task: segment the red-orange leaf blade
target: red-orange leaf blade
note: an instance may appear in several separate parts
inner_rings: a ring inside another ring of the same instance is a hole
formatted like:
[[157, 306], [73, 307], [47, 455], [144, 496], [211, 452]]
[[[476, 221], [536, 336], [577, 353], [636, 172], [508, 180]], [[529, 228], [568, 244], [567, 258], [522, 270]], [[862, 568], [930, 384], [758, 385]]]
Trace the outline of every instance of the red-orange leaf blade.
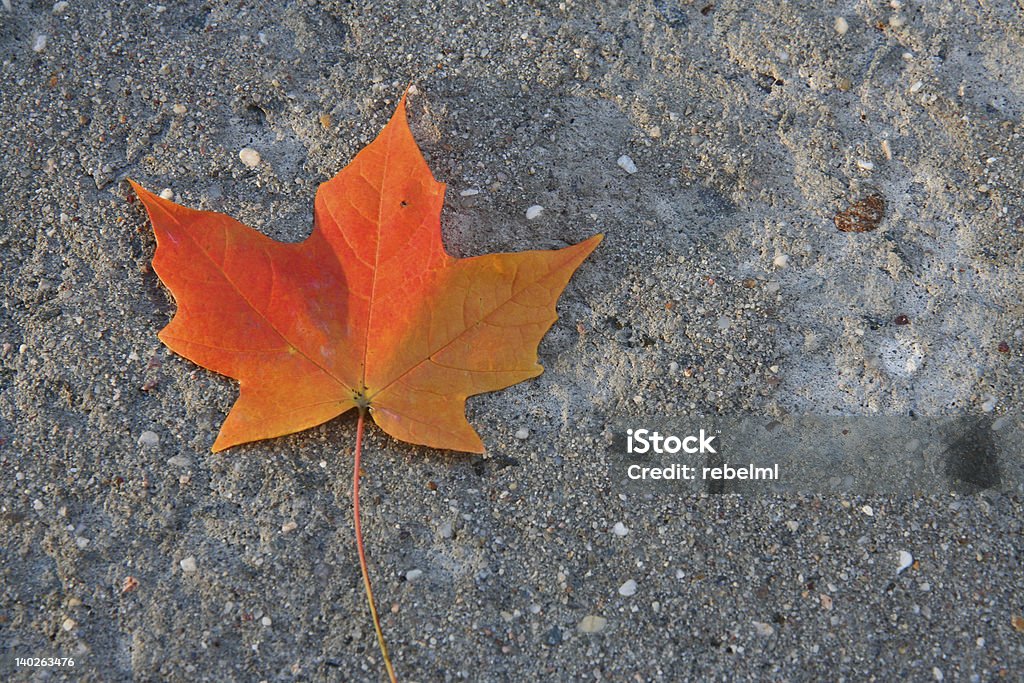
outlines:
[[443, 251], [439, 221], [445, 186], [434, 179], [407, 126], [404, 96], [386, 128], [344, 170], [317, 190], [313, 234], [300, 244], [280, 244], [224, 215], [187, 209], [132, 184], [152, 217], [158, 245], [153, 267], [174, 295], [180, 308], [160, 338], [177, 353], [241, 381], [241, 395], [224, 423], [213, 449], [292, 432], [317, 425], [357, 405], [366, 408], [384, 431], [400, 439], [437, 448], [481, 452], [484, 446], [465, 418], [466, 397], [506, 387], [541, 373], [536, 346], [556, 319], [555, 304], [573, 272], [600, 241], [600, 235], [565, 249], [455, 259]]

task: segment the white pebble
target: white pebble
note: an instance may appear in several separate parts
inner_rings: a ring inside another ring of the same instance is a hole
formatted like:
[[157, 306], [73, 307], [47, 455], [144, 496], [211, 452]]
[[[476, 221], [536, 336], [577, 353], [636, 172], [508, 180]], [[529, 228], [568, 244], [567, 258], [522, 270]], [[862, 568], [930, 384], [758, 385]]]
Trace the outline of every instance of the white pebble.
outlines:
[[406, 572], [405, 576], [406, 580], [410, 582], [415, 581], [423, 575], [423, 571], [419, 569], [413, 569]]
[[932, 671], [933, 679], [940, 682], [944, 680], [944, 675], [941, 669], [937, 667], [933, 667]]
[[993, 412], [998, 402], [996, 397], [989, 396], [981, 405], [983, 412], [989, 413]]
[[623, 583], [618, 589], [619, 594], [627, 597], [635, 595], [637, 591], [637, 583], [634, 579], [630, 579]]
[[146, 447], [152, 447], [158, 445], [160, 440], [158, 435], [154, 431], [147, 430], [141, 433], [138, 439], [139, 444]]
[[169, 188], [163, 188], [159, 194], [160, 197], [166, 200], [172, 200], [174, 196], [173, 190]]
[[44, 505], [40, 499], [35, 499], [32, 504], [33, 510], [40, 511], [44, 509]]
[[785, 523], [787, 527], [790, 532], [795, 533], [799, 530], [800, 523], [794, 520], [790, 520]]
[[895, 14], [890, 17], [888, 24], [893, 28], [900, 28], [904, 26], [906, 22], [904, 18], [899, 15]]
[[32, 50], [37, 53], [43, 52], [46, 48], [48, 40], [48, 36], [44, 34], [37, 34], [34, 39]]
[[865, 505], [860, 508], [862, 513], [868, 516], [873, 516], [874, 512], [872, 506], [868, 505]]
[[631, 530], [621, 522], [616, 522], [612, 529], [612, 531], [616, 536], [623, 537], [627, 535]]
[[834, 26], [835, 31], [840, 35], [844, 35], [848, 32], [849, 28], [849, 24], [845, 18], [840, 16], [835, 19]]
[[521, 440], [525, 440], [529, 437], [530, 433], [527, 428], [524, 427], [517, 430], [514, 435], [516, 439]]
[[544, 207], [537, 205], [531, 205], [526, 211], [525, 215], [527, 220], [532, 220], [538, 217], [544, 211]]
[[186, 573], [193, 573], [197, 571], [197, 566], [196, 559], [192, 555], [181, 560], [179, 563], [181, 570]]
[[679, 363], [675, 361], [671, 361], [669, 364], [669, 372], [673, 374], [678, 372], [680, 368]]
[[728, 330], [731, 324], [730, 318], [722, 316], [717, 319], [716, 325], [719, 330]]
[[260, 164], [261, 160], [260, 154], [254, 148], [246, 147], [239, 150], [239, 158], [244, 165], [250, 168], [254, 168]]
[[766, 637], [771, 636], [774, 632], [774, 627], [767, 623], [758, 621], [751, 621], [758, 636]]
[[779, 268], [787, 268], [790, 262], [790, 257], [786, 254], [779, 254], [773, 259], [773, 263], [774, 267]]
[[180, 115], [187, 113], [187, 107], [181, 103], [173, 105], [172, 109], [175, 114]]
[[912, 554], [904, 550], [899, 551], [898, 560], [897, 575], [908, 569], [912, 565], [914, 560]]
[[69, 617], [63, 620], [62, 625], [63, 630], [69, 632], [75, 628], [77, 624], [74, 620]]
[[468, 197], [473, 196], [480, 194], [480, 189], [470, 188], [472, 189], [467, 189], [460, 191], [460, 196], [464, 197]]
[[192, 465], [192, 461], [186, 456], [181, 455], [177, 455], [168, 459], [167, 462], [169, 464], [176, 467], [186, 468]]
[[923, 81], [918, 80], [910, 86], [910, 92], [915, 94], [921, 90], [924, 85]]
[[263, 616], [261, 620], [261, 624], [265, 627], [268, 627], [272, 625], [272, 619], [268, 616]]
[[863, 170], [870, 171], [874, 169], [874, 164], [870, 161], [861, 159], [857, 159], [856, 165]]
[[282, 525], [281, 532], [285, 534], [291, 533], [293, 531], [297, 528], [297, 523], [293, 521], [289, 521]]
[[52, 8], [52, 13], [56, 15], [62, 14], [67, 8], [69, 4], [66, 0], [62, 0], [55, 3]]
[[633, 174], [637, 172], [637, 168], [633, 160], [627, 155], [622, 155], [617, 160], [617, 165], [630, 174]]
[[452, 523], [445, 521], [439, 528], [438, 533], [442, 539], [449, 539], [453, 538], [454, 532]]
[[585, 633], [597, 633], [603, 630], [607, 624], [607, 619], [603, 617], [594, 615], [586, 615], [579, 623], [577, 627], [580, 632]]

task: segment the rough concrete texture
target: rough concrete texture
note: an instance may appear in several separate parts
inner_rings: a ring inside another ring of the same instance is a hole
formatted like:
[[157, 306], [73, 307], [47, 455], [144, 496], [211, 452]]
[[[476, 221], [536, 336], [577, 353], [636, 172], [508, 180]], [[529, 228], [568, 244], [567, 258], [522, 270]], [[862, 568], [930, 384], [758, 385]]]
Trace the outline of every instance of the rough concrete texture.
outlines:
[[[1024, 668], [1022, 493], [887, 498], [628, 495], [612, 483], [604, 459], [610, 418], [652, 414], [974, 414], [1018, 420], [1024, 400], [1024, 140], [1024, 7], [1018, 0], [786, 2], [507, 2], [475, 7], [425, 2], [132, 2], [5, 0], [0, 8], [0, 676], [3, 680], [196, 681], [379, 680], [384, 676], [365, 604], [352, 535], [350, 484], [355, 419], [350, 414], [303, 433], [211, 455], [209, 447], [238, 387], [161, 348], [155, 334], [172, 316], [175, 304], [148, 266], [155, 246], [150, 226], [124, 179], [130, 177], [191, 207], [223, 210], [277, 239], [296, 241], [308, 234], [314, 190], [377, 134], [409, 82], [411, 126], [448, 198], [442, 218], [446, 247], [455, 255], [556, 247], [604, 231], [607, 239], [575, 276], [559, 305], [561, 318], [540, 346], [541, 378], [469, 401], [469, 417], [489, 449], [484, 459], [407, 446], [370, 429], [366, 457], [364, 529], [384, 629], [399, 673], [406, 680], [1013, 680]], [[74, 657], [74, 667], [30, 668], [15, 658]], [[862, 207], [870, 196], [885, 204], [880, 222]], [[245, 146], [262, 159], [253, 169], [238, 158]]]

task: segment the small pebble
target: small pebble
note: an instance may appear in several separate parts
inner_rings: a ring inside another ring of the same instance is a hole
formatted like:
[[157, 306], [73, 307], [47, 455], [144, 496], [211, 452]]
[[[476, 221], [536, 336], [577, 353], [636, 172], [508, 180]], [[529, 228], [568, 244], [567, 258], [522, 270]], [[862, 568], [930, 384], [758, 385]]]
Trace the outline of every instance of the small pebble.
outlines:
[[612, 531], [616, 536], [623, 537], [627, 535], [631, 530], [621, 522], [616, 522], [612, 529]]
[[906, 22], [904, 18], [900, 15], [895, 14], [890, 17], [888, 24], [893, 28], [900, 28], [904, 26]]
[[932, 671], [933, 679], [936, 681], [944, 681], [944, 675], [941, 669], [937, 667], [933, 667]]
[[519, 440], [525, 440], [529, 438], [530, 433], [528, 429], [524, 427], [520, 428], [515, 432], [514, 437]]
[[554, 626], [546, 633], [545, 642], [548, 646], [557, 646], [562, 642], [563, 638], [561, 631], [558, 626]]
[[423, 575], [423, 571], [419, 569], [414, 569], [406, 572], [405, 576], [406, 580], [410, 582], [415, 581]]
[[261, 620], [261, 624], [265, 627], [268, 627], [272, 625], [272, 619], [268, 616], [263, 616]]
[[796, 520], [790, 520], [785, 523], [788, 529], [791, 533], [796, 533], [800, 525]]
[[865, 505], [860, 508], [862, 513], [868, 516], [873, 516], [874, 512], [872, 506], [868, 505]]
[[578, 624], [578, 630], [583, 633], [597, 633], [603, 630], [607, 624], [607, 619], [603, 617], [594, 615], [587, 615]]
[[176, 467], [186, 468], [192, 465], [192, 461], [188, 457], [181, 455], [177, 455], [168, 459], [167, 462], [169, 464]]
[[774, 632], [774, 627], [767, 623], [758, 621], [752, 621], [756, 634], [765, 637], [771, 636]]
[[173, 105], [172, 109], [175, 114], [180, 115], [187, 113], [187, 107], [181, 103]]
[[197, 568], [197, 564], [194, 556], [190, 556], [183, 559], [179, 562], [180, 567], [184, 573], [192, 573], [196, 572]]
[[55, 3], [52, 8], [52, 13], [55, 15], [59, 15], [63, 13], [67, 8], [69, 4], [66, 0], [62, 0]]
[[526, 211], [525, 215], [527, 220], [532, 220], [540, 216], [544, 209], [544, 207], [537, 205], [531, 205]]
[[438, 532], [439, 536], [443, 539], [449, 539], [453, 538], [454, 533], [453, 529], [453, 525], [449, 522], [445, 522], [439, 527]]
[[633, 174], [637, 172], [637, 168], [633, 160], [627, 155], [622, 155], [617, 160], [617, 165], [627, 172], [629, 174]]
[[48, 39], [47, 35], [43, 34], [36, 34], [32, 47], [32, 50], [37, 53], [41, 53], [45, 50], [47, 45]]
[[472, 189], [465, 189], [460, 192], [460, 196], [464, 197], [468, 197], [473, 196], [480, 194], [480, 189], [470, 188]]
[[638, 586], [636, 581], [632, 579], [625, 581], [617, 590], [620, 595], [628, 597], [636, 594]]
[[924, 85], [923, 81], [918, 80], [910, 86], [910, 92], [915, 94], [922, 89]]
[[160, 440], [158, 435], [154, 431], [147, 430], [141, 433], [138, 439], [139, 444], [146, 447], [152, 447], [158, 445]]
[[898, 560], [897, 575], [909, 568], [913, 563], [913, 557], [911, 553], [904, 550], [899, 551]]
[[679, 363], [675, 361], [671, 361], [669, 364], [669, 372], [673, 374], [677, 373], [679, 371], [680, 367]]
[[993, 412], [998, 402], [996, 397], [990, 396], [980, 405], [983, 412], [989, 413]]
[[32, 504], [33, 509], [36, 511], [40, 511], [44, 509], [44, 505], [40, 499], [35, 499]]
[[293, 521], [289, 521], [282, 525], [281, 532], [285, 534], [289, 533], [293, 531], [297, 528], [297, 523]]
[[787, 268], [790, 262], [790, 257], [786, 254], [778, 254], [773, 260], [773, 265], [777, 268]]
[[857, 159], [856, 165], [862, 170], [869, 171], [874, 169], [874, 164], [869, 161], [861, 159]]
[[239, 158], [244, 165], [250, 168], [254, 168], [260, 164], [261, 160], [260, 154], [254, 148], [246, 147], [239, 150]]
[[174, 196], [173, 190], [169, 188], [163, 188], [159, 194], [160, 197], [166, 200], [172, 200]]
[[75, 628], [77, 624], [74, 620], [69, 617], [63, 620], [62, 625], [63, 630], [69, 632]]
[[840, 35], [844, 35], [848, 32], [849, 28], [849, 24], [845, 18], [840, 16], [835, 18], [834, 24], [834, 28], [836, 32]]

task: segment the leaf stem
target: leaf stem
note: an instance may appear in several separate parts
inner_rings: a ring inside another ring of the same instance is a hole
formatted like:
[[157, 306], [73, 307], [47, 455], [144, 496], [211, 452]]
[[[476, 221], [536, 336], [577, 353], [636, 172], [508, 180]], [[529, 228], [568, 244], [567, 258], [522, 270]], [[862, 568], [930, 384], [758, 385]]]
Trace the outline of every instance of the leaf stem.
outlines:
[[397, 679], [390, 659], [380, 624], [373, 595], [364, 549], [360, 518], [359, 490], [362, 444], [366, 409], [360, 406], [358, 419], [354, 459], [353, 488], [353, 501], [354, 523], [356, 542], [366, 596], [377, 639], [384, 663], [391, 683], [397, 683]]

